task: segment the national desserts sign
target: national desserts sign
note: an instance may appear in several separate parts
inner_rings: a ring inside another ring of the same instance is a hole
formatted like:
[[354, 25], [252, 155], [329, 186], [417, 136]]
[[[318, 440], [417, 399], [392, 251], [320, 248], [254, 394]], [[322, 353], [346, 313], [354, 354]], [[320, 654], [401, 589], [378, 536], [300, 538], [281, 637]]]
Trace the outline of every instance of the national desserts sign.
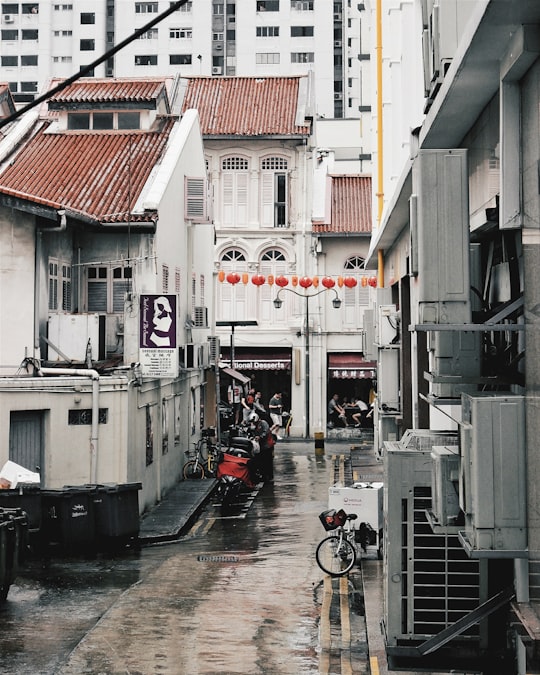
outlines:
[[139, 350], [142, 373], [144, 377], [167, 378], [178, 377], [177, 321], [177, 314], [176, 295], [145, 295], [140, 295], [140, 335]]

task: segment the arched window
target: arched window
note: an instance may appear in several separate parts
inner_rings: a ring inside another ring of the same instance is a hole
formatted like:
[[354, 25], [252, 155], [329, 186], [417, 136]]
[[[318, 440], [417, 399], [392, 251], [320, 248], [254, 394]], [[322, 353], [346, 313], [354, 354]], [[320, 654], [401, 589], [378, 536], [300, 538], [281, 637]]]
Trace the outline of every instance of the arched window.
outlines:
[[[216, 316], [218, 320], [244, 320], [246, 317], [246, 287], [241, 281], [236, 284], [231, 284], [225, 280], [224, 282], [219, 284], [217, 292]], [[247, 271], [247, 265], [245, 253], [239, 249], [232, 248], [223, 252], [220, 259], [221, 267], [227, 277], [230, 272], [235, 272], [241, 275]]]
[[222, 180], [222, 224], [230, 226], [248, 226], [248, 210], [249, 162], [246, 158], [239, 156], [230, 156], [223, 158], [221, 162]]
[[288, 227], [288, 159], [278, 156], [269, 156], [261, 159], [260, 167], [261, 173], [261, 188], [260, 192], [261, 202], [261, 226], [266, 227]]
[[[290, 313], [281, 309], [277, 311], [273, 304], [274, 299], [279, 287], [266, 283], [260, 287], [260, 300], [259, 307], [261, 321], [268, 322], [284, 322]], [[287, 272], [287, 262], [285, 254], [278, 249], [269, 249], [261, 254], [259, 267], [260, 273], [267, 278], [270, 274], [275, 278], [280, 275], [285, 275]], [[292, 308], [292, 301], [287, 307]]]
[[357, 285], [352, 288], [343, 287], [343, 291], [342, 295], [344, 311], [344, 323], [350, 325], [359, 326], [365, 310], [369, 303], [369, 288], [362, 286], [361, 282], [362, 278], [365, 274], [365, 270], [364, 266], [365, 262], [363, 258], [359, 256], [352, 256], [345, 261], [344, 267], [343, 276], [348, 277], [354, 277], [357, 281]]

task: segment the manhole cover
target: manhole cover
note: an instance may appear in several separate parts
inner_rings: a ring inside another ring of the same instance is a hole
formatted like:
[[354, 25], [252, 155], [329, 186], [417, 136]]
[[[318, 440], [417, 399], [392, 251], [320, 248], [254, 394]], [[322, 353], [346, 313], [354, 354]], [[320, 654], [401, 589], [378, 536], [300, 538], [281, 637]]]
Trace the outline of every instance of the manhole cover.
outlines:
[[232, 563], [237, 562], [239, 560], [238, 556], [232, 555], [197, 555], [197, 561], [202, 562]]

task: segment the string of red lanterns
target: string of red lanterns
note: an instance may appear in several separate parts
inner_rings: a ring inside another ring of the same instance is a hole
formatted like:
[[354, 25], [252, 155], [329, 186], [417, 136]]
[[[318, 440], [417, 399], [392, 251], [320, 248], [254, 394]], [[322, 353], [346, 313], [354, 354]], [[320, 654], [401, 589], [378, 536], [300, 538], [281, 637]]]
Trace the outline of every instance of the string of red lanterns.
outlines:
[[[290, 282], [293, 287], [299, 286], [305, 289], [312, 287], [318, 288], [319, 283], [326, 288], [330, 289], [335, 287], [337, 282], [339, 288], [345, 287], [350, 289], [356, 287], [359, 282], [356, 277], [348, 277], [338, 276], [337, 281], [333, 278], [329, 276], [324, 276], [320, 280], [318, 276], [310, 277], [304, 276], [300, 277], [293, 275], [290, 279], [283, 275], [275, 276], [271, 274], [265, 276], [259, 273], [251, 275], [251, 283], [258, 287], [266, 283], [271, 286], [275, 284], [281, 288], [286, 287]], [[250, 279], [247, 273], [240, 274], [236, 272], [225, 273], [225, 270], [220, 270], [217, 276], [219, 283], [227, 282], [233, 286], [241, 281], [246, 286]], [[374, 288], [377, 287], [377, 277], [363, 275], [360, 279], [361, 286], [365, 287], [369, 286]]]

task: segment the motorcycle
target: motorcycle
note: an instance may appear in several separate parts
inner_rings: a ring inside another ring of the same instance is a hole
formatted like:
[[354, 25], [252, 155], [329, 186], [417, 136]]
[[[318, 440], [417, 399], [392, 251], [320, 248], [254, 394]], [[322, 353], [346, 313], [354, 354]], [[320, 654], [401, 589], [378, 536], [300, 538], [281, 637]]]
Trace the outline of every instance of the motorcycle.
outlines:
[[257, 485], [259, 477], [255, 469], [255, 459], [260, 452], [260, 446], [257, 440], [244, 436], [235, 435], [230, 437], [228, 449], [223, 452], [217, 467], [218, 493], [221, 499], [222, 506], [227, 507], [236, 501], [245, 488], [252, 489]]

